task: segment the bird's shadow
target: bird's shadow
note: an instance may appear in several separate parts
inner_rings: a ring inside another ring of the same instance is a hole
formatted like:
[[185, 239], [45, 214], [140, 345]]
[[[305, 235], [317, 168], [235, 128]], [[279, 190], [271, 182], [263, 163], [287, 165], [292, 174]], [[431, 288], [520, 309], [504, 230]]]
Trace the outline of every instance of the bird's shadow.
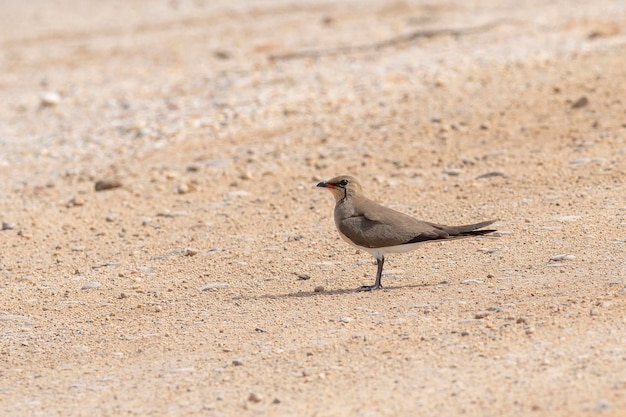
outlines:
[[257, 296], [242, 296], [234, 297], [233, 300], [248, 300], [271, 299], [298, 298], [302, 298], [328, 296], [350, 294], [370, 294], [383, 293], [387, 291], [392, 291], [413, 288], [420, 288], [438, 285], [441, 283], [433, 284], [423, 283], [421, 284], [413, 284], [394, 286], [384, 286], [382, 289], [369, 291], [358, 288], [340, 289], [325, 291], [302, 291], [280, 294], [268, 294]]

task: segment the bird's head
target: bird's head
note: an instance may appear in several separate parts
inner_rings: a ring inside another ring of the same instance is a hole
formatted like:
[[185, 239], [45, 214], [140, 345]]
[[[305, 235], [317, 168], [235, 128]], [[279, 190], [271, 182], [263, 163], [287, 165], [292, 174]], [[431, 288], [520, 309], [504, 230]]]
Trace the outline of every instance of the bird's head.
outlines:
[[362, 192], [361, 186], [357, 179], [353, 177], [344, 175], [335, 177], [327, 181], [323, 181], [317, 184], [317, 187], [327, 188], [331, 191], [337, 202], [348, 197], [357, 195]]

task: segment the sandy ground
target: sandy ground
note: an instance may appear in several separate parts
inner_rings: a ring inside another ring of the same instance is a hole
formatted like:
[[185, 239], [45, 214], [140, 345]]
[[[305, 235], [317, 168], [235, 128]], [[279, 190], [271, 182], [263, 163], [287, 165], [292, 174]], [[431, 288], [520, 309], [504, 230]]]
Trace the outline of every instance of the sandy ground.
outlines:
[[[481, 2], [291, 1], [118, 1], [49, 0], [22, 2], [0, 1], [0, 222], [0, 414], [5, 416], [236, 415], [369, 416], [624, 416], [626, 409], [626, 8], [623, 1]], [[419, 251], [388, 257], [382, 292], [355, 292], [360, 285], [374, 283], [374, 259], [340, 241], [332, 222], [332, 195], [314, 187], [317, 181], [341, 174], [357, 175], [371, 198], [419, 218], [451, 224], [498, 218], [496, 236], [426, 245]], [[95, 192], [98, 180], [119, 181], [121, 187]]]

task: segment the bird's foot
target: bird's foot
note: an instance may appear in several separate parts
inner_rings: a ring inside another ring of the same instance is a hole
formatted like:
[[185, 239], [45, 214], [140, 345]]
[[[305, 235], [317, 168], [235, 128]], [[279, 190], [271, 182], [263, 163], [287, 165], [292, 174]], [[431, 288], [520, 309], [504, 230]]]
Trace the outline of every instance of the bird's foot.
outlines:
[[374, 284], [376, 285], [365, 285], [358, 288], [358, 291], [371, 291], [376, 290], [383, 289], [383, 286], [379, 284], [378, 285]]

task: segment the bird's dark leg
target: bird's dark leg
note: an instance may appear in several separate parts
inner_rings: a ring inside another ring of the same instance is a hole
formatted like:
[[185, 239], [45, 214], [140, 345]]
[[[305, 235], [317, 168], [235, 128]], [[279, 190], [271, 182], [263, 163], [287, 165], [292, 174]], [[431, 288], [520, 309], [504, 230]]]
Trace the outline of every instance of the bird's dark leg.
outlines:
[[377, 260], [377, 273], [374, 285], [368, 286], [364, 286], [360, 287], [361, 292], [362, 291], [369, 291], [383, 288], [381, 284], [381, 280], [383, 268], [384, 260], [384, 256], [379, 257], [381, 258], [376, 258]]

